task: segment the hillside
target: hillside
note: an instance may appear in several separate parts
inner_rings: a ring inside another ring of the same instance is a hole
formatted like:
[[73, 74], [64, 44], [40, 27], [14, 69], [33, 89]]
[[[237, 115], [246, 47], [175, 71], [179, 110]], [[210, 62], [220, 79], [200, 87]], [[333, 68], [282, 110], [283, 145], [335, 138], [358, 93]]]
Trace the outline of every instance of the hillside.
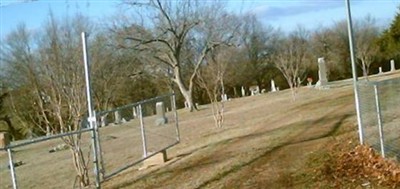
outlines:
[[105, 182], [105, 188], [266, 188], [275, 188], [288, 187], [303, 188], [302, 179], [298, 179], [297, 173], [304, 168], [309, 155], [323, 148], [337, 136], [347, 133], [356, 138], [356, 121], [353, 92], [350, 80], [334, 83], [329, 90], [318, 90], [304, 87], [300, 89], [297, 101], [292, 101], [289, 90], [256, 96], [234, 99], [226, 103], [226, 119], [224, 128], [220, 129], [215, 128], [209, 108], [205, 105], [198, 112], [190, 113], [181, 111], [179, 115], [182, 140], [180, 144], [168, 151], [169, 160], [165, 165], [155, 167], [140, 171], [133, 169]]
[[[313, 88], [303, 87], [299, 90], [296, 102], [292, 100], [290, 91], [286, 90], [254, 96], [232, 99], [225, 104], [225, 122], [223, 128], [215, 128], [210, 108], [206, 105], [200, 106], [200, 110], [191, 113], [186, 110], [179, 110], [179, 121], [181, 142], [177, 145], [168, 150], [168, 160], [165, 164], [139, 170], [140, 165], [127, 170], [111, 178], [103, 183], [103, 188], [264, 188], [314, 188], [319, 186], [313, 185], [310, 175], [314, 170], [309, 167], [310, 158], [318, 157], [320, 152], [327, 149], [335, 143], [345, 141], [350, 138], [357, 143], [358, 138], [357, 131], [353, 92], [351, 80], [331, 82], [329, 89], [319, 90]], [[68, 150], [49, 155], [48, 149], [60, 143], [59, 139], [34, 145], [15, 150], [15, 160], [23, 160], [25, 164], [17, 169], [17, 177], [22, 188], [54, 188], [71, 185], [73, 174]], [[0, 164], [1, 188], [11, 188], [9, 173], [6, 168], [7, 162], [6, 153], [0, 152]], [[374, 80], [400, 76], [400, 71], [393, 74], [386, 74], [370, 78]], [[116, 127], [108, 127], [105, 131], [124, 133]], [[133, 145], [125, 142], [125, 146], [118, 146], [119, 149], [131, 149]], [[116, 153], [112, 156], [117, 161], [120, 154]], [[85, 149], [90, 149], [88, 144], [84, 144]], [[106, 133], [106, 135], [114, 135], [117, 133]], [[32, 171], [37, 175], [32, 177]], [[85, 137], [90, 138], [87, 133]]]

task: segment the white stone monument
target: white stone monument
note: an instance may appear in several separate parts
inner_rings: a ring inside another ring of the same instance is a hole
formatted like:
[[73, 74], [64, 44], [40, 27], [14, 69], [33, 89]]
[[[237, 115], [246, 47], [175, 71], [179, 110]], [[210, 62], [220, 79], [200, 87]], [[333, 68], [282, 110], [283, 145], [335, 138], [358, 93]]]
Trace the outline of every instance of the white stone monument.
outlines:
[[379, 67], [379, 73], [377, 74], [382, 74], [383, 73], [382, 68], [383, 67]]
[[245, 90], [243, 86], [241, 88], [242, 97], [243, 97], [247, 94], [245, 94]]
[[393, 59], [391, 60], [390, 61], [391, 70], [390, 71], [392, 72], [396, 70], [395, 65], [395, 61]]
[[252, 96], [260, 94], [260, 91], [259, 86], [255, 85], [257, 86], [252, 86], [249, 88], [251, 95]]
[[114, 112], [114, 123], [116, 124], [120, 124], [122, 120], [121, 118], [120, 111], [118, 111], [118, 110]]
[[319, 70], [318, 73], [319, 79], [316, 85], [316, 86], [320, 87], [324, 87], [328, 84], [327, 75], [326, 67], [325, 62], [323, 57], [319, 58], [318, 59], [318, 66]]
[[133, 118], [136, 119], [138, 117], [137, 112], [137, 107], [135, 106], [131, 109], [133, 109]]
[[157, 102], [156, 105], [156, 115], [157, 117], [155, 121], [155, 124], [158, 126], [166, 124], [168, 121], [168, 120], [165, 115], [165, 110], [164, 103], [162, 102]]
[[221, 101], [224, 102], [228, 100], [228, 99], [226, 94], [222, 94], [221, 97]]
[[271, 83], [271, 92], [276, 92], [277, 91], [274, 80], [272, 78]]

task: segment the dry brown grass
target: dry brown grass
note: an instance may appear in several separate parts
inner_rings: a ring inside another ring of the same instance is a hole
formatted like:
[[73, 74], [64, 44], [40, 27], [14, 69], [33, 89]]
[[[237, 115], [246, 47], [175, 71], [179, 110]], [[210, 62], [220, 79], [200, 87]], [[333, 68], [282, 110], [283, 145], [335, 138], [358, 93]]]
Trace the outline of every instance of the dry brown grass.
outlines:
[[[199, 111], [191, 113], [179, 109], [179, 120], [181, 139], [179, 144], [168, 150], [169, 161], [162, 165], [153, 167], [140, 171], [134, 167], [102, 183], [104, 188], [253, 188], [315, 188], [308, 174], [313, 169], [308, 169], [310, 156], [317, 154], [336, 138], [344, 136], [357, 136], [353, 91], [350, 81], [334, 82], [330, 90], [317, 90], [304, 87], [300, 89], [297, 101], [292, 101], [290, 91], [284, 91], [264, 94], [257, 96], [234, 99], [226, 103], [225, 126], [220, 129], [215, 128], [211, 112], [207, 105], [201, 106]], [[49, 170], [51, 176], [40, 177], [40, 179], [31, 179], [23, 188], [61, 188], [55, 186], [70, 186], [71, 179], [66, 179], [69, 175], [57, 176], [59, 167], [66, 168], [70, 163], [69, 156], [59, 152], [57, 162], [51, 163], [52, 158], [43, 152], [43, 156], [30, 155], [29, 151], [39, 153], [41, 147], [45, 148], [58, 142], [39, 144], [33, 149], [23, 149], [25, 155], [22, 159], [30, 157], [47, 163], [36, 163], [42, 171]], [[0, 169], [1, 183], [2, 188], [9, 188], [8, 170]], [[110, 140], [108, 149], [131, 148], [133, 145]], [[34, 178], [26, 165], [35, 166], [29, 160], [25, 166], [18, 167], [17, 171], [25, 175]], [[109, 135], [123, 137], [125, 132], [116, 126], [105, 133]], [[116, 161], [120, 156], [118, 152], [111, 155]], [[5, 156], [0, 154], [0, 164], [4, 163]], [[8, 178], [5, 183], [3, 178]]]

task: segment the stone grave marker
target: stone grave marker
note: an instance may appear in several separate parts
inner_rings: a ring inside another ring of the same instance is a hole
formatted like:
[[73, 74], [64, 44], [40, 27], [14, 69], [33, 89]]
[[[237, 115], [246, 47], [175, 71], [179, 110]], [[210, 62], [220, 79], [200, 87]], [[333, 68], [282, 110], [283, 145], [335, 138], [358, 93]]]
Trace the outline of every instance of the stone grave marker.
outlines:
[[271, 83], [271, 92], [276, 92], [277, 91], [274, 80], [272, 78]]
[[251, 95], [251, 96], [258, 95], [260, 92], [259, 86], [252, 86], [249, 88]]
[[390, 61], [391, 70], [390, 71], [392, 72], [396, 70], [395, 65], [395, 61], [393, 59], [391, 60]]
[[377, 74], [382, 74], [383, 73], [382, 68], [383, 67], [379, 67], [379, 73]]
[[137, 109], [137, 107], [135, 106], [132, 108], [133, 112], [133, 119], [134, 119], [138, 118]]
[[228, 100], [228, 99], [226, 94], [222, 94], [221, 97], [221, 101], [224, 102]]
[[168, 121], [168, 120], [165, 115], [165, 111], [164, 102], [157, 102], [156, 105], [156, 117], [155, 124], [158, 126], [166, 124]]
[[246, 96], [245, 95], [245, 90], [243, 86], [241, 88], [242, 97]]
[[324, 87], [328, 84], [327, 75], [326, 67], [325, 62], [323, 57], [319, 58], [318, 59], [318, 66], [319, 70], [318, 73], [319, 79], [316, 85], [318, 87]]
[[307, 86], [310, 87], [312, 86], [313, 79], [310, 77], [308, 77], [307, 80]]
[[121, 120], [120, 110], [119, 112], [118, 110], [114, 112], [114, 120], [115, 118], [114, 123], [116, 124], [120, 124], [122, 119]]

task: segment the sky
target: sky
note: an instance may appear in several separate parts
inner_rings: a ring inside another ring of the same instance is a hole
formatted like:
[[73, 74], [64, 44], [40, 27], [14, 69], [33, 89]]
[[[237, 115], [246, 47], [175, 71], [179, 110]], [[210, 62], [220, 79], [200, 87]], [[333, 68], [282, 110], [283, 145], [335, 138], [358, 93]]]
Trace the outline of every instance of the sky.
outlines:
[[[315, 29], [322, 26], [328, 26], [340, 20], [346, 19], [346, 13], [345, 0], [227, 0], [223, 0], [226, 4], [226, 9], [239, 13], [248, 13], [255, 14], [263, 24], [270, 25], [277, 28], [279, 27], [284, 31], [290, 31], [294, 29], [299, 25], [302, 25], [309, 29]], [[101, 21], [105, 18], [121, 11], [120, 1], [114, 0], [0, 0], [0, 37], [2, 39], [20, 23], [24, 22], [29, 29], [37, 29], [44, 23], [51, 9], [56, 16], [72, 15], [77, 12], [81, 12], [91, 17], [96, 21]], [[353, 19], [363, 18], [367, 15], [373, 16], [382, 27], [387, 26], [394, 17], [400, 5], [400, 0], [350, 0]], [[206, 4], [213, 0], [204, 0]]]

